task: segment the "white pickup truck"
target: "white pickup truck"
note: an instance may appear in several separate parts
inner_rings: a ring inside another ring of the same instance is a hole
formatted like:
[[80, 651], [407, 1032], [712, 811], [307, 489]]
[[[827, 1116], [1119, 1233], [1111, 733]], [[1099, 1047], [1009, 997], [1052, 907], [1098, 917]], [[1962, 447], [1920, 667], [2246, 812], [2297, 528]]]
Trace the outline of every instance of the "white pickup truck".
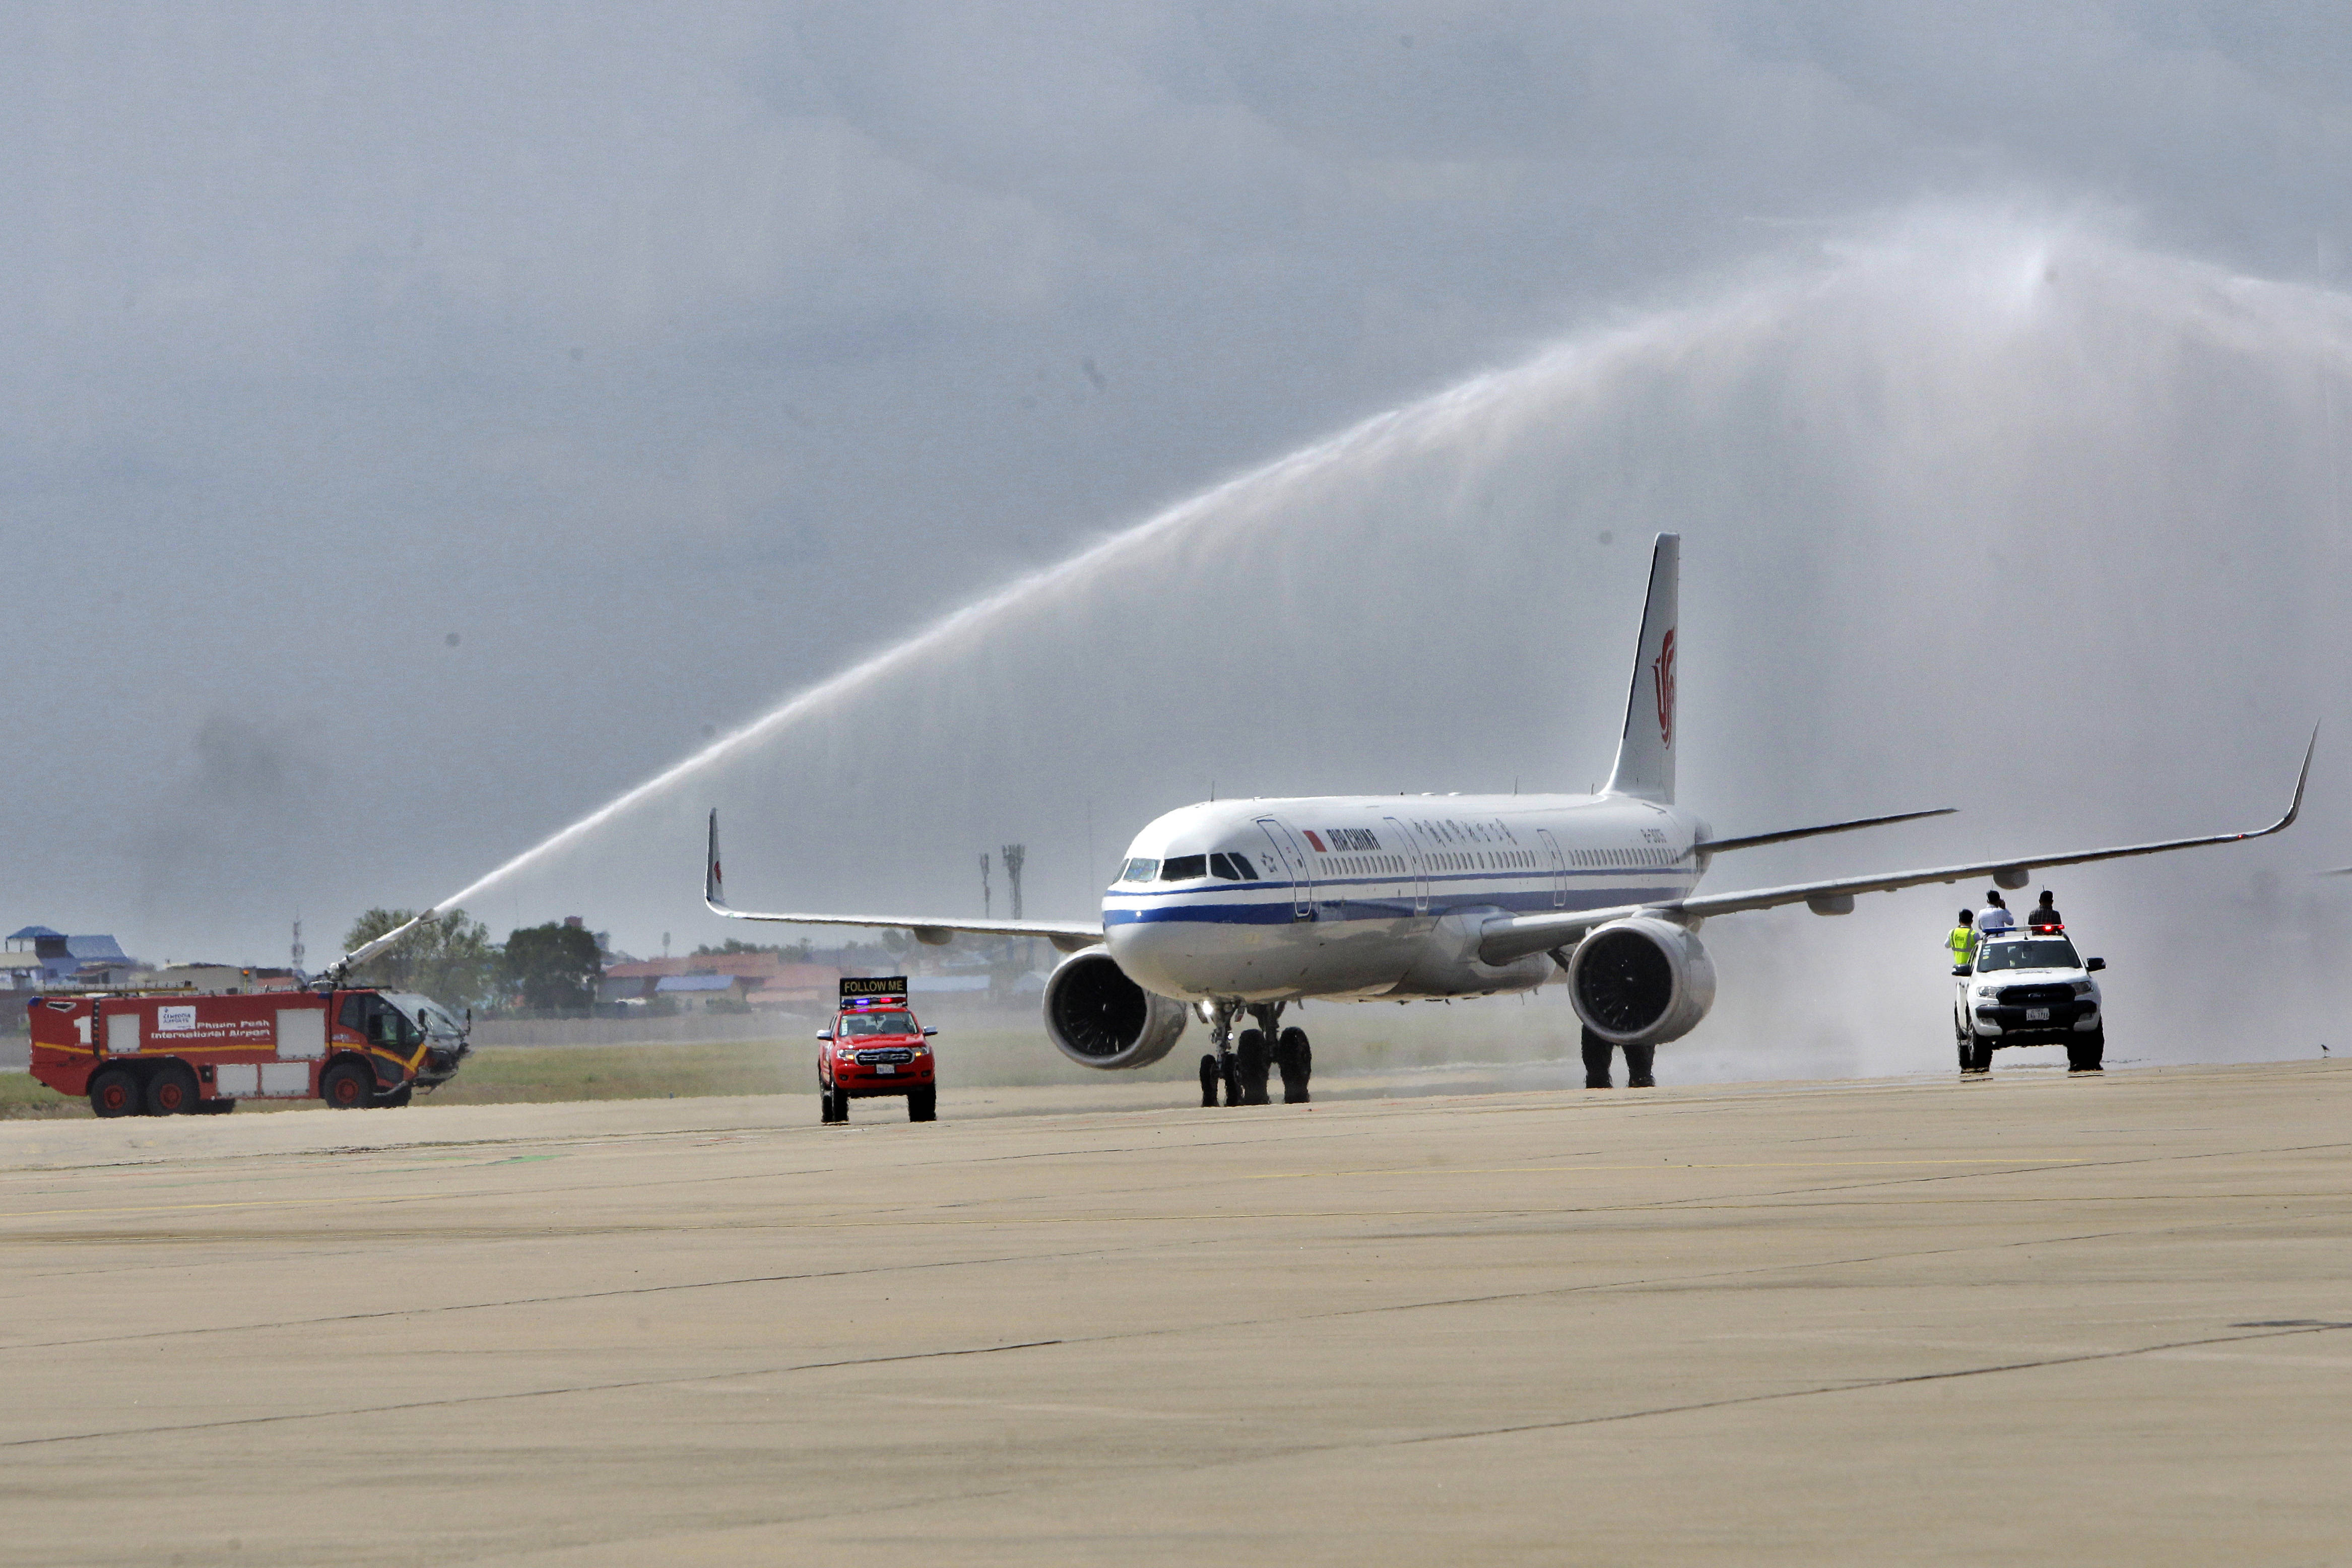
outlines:
[[2066, 1047], [2070, 1072], [2102, 1071], [2105, 1041], [2102, 993], [2092, 974], [2105, 968], [2104, 958], [2083, 959], [2063, 928], [2019, 928], [1979, 937], [1970, 968], [1956, 971], [1957, 991], [1954, 1017], [1960, 1071], [1973, 1075], [1990, 1071], [1992, 1051], [2005, 1047], [2061, 1045]]

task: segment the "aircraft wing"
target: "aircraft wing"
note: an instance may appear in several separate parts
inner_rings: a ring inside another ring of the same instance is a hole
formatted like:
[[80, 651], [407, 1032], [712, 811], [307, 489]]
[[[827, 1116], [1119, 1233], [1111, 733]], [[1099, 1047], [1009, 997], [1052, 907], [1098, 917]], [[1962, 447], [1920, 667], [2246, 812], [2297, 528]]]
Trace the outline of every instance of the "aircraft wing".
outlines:
[[1703, 855], [1710, 856], [1736, 849], [1758, 847], [1954, 814], [1958, 808], [1946, 807], [1927, 809], [1800, 828], [1698, 841], [1686, 853], [1685, 858]]
[[1989, 877], [2005, 888], [2023, 888], [2035, 869], [2076, 865], [2253, 839], [2281, 832], [2293, 824], [2299, 814], [2316, 738], [2315, 731], [2286, 813], [2276, 822], [2258, 829], [2083, 851], [2013, 857], [1929, 868], [1833, 879], [1599, 910], [1496, 918], [1481, 927], [1480, 960], [1498, 965], [1533, 953], [1570, 944], [1604, 922], [1646, 913], [1683, 921], [1803, 902], [1823, 915], [1850, 912], [1855, 895]]
[[908, 929], [927, 944], [944, 944], [954, 933], [1045, 937], [1062, 952], [1073, 952], [1103, 940], [1099, 923], [1019, 920], [979, 920], [882, 915], [749, 911], [734, 909], [725, 902], [719, 847], [717, 811], [710, 812], [709, 848], [706, 859], [705, 903], [713, 912], [733, 919], [795, 924]]

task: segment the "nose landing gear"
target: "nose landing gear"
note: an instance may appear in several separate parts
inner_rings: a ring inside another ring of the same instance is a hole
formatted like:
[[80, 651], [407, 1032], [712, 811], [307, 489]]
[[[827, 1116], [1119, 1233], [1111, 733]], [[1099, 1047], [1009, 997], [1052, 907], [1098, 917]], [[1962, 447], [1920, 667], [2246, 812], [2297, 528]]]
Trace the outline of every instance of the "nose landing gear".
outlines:
[[[1286, 1003], [1244, 1004], [1219, 1001], [1207, 1006], [1215, 1051], [1200, 1058], [1200, 1080], [1204, 1108], [1216, 1106], [1221, 1087], [1225, 1106], [1270, 1104], [1269, 1079], [1279, 1074], [1285, 1104], [1308, 1103], [1312, 1065], [1311, 1046], [1303, 1029], [1278, 1027]], [[1233, 1026], [1237, 1015], [1245, 1011], [1258, 1026], [1241, 1030], [1236, 1038]]]

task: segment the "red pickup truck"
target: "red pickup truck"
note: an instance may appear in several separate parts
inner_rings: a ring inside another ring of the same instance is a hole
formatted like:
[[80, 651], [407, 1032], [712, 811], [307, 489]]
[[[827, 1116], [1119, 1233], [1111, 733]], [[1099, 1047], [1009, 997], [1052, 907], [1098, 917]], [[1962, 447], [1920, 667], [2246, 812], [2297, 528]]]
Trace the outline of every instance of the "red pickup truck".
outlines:
[[936, 1058], [927, 1040], [938, 1031], [920, 1026], [908, 1005], [906, 977], [844, 977], [837, 1013], [831, 1027], [818, 1034], [822, 1046], [818, 1066], [823, 1122], [846, 1122], [850, 1100], [898, 1095], [906, 1098], [910, 1121], [936, 1121]]

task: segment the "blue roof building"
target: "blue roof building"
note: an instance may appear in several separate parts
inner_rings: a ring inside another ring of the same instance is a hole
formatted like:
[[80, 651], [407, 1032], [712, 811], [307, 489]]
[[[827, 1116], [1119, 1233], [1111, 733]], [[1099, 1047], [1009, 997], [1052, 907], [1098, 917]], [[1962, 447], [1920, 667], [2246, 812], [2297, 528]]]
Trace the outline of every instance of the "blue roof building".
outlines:
[[55, 984], [76, 977], [82, 970], [92, 967], [101, 972], [113, 969], [129, 970], [134, 963], [113, 936], [106, 934], [67, 935], [46, 926], [29, 925], [4, 939], [12, 960], [27, 954], [39, 962], [43, 984]]

